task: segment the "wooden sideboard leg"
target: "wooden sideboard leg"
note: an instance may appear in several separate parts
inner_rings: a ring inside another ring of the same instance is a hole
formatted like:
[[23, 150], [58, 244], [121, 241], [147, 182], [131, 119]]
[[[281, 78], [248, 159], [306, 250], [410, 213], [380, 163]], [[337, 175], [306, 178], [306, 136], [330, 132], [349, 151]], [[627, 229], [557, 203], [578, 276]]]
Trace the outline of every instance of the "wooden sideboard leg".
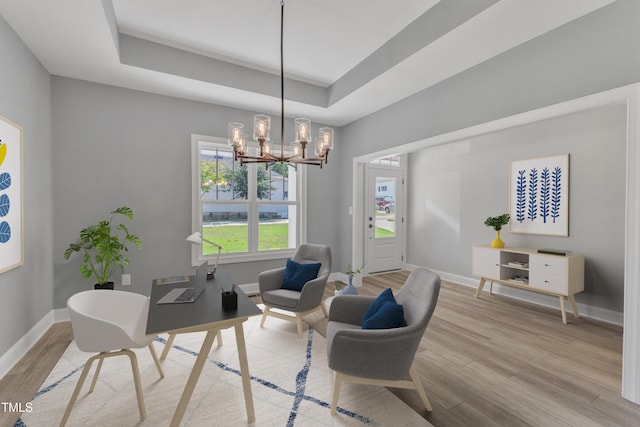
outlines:
[[476, 298], [478, 298], [484, 286], [486, 280], [483, 276], [480, 281], [479, 285], [476, 292]]
[[562, 319], [564, 324], [567, 324], [566, 312], [565, 307], [564, 296], [559, 296], [561, 309]]
[[575, 300], [574, 295], [570, 295], [567, 297], [571, 305], [573, 313], [575, 318], [579, 318], [580, 316], [577, 305]]
[[493, 295], [493, 286], [494, 282], [492, 281], [490, 281], [490, 286], [489, 291], [490, 295]]

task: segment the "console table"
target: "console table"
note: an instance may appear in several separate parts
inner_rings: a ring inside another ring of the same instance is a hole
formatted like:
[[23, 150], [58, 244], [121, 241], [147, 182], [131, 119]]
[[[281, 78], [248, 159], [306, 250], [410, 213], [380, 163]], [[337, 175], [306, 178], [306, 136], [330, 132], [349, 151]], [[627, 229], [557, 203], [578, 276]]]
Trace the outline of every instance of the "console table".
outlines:
[[574, 295], [584, 290], [584, 256], [578, 254], [556, 255], [538, 253], [537, 249], [521, 248], [506, 248], [498, 249], [487, 246], [474, 246], [472, 250], [472, 274], [480, 278], [480, 282], [476, 292], [476, 299], [480, 294], [486, 282], [490, 281], [490, 294], [492, 294], [492, 286], [494, 282], [509, 286], [546, 294], [559, 297], [563, 323], [567, 323], [564, 297], [566, 297], [571, 305], [575, 318], [580, 317]]

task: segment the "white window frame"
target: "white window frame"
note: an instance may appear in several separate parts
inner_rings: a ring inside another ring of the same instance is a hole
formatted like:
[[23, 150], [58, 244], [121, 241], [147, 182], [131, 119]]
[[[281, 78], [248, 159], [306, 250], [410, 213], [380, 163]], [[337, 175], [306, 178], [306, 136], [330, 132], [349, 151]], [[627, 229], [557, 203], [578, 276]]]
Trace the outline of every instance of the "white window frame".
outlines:
[[[307, 200], [306, 196], [307, 178], [306, 167], [297, 167], [295, 186], [297, 190], [296, 198], [297, 202], [296, 216], [295, 220], [297, 227], [296, 232], [297, 244], [292, 248], [280, 250], [245, 252], [247, 253], [221, 254], [219, 264], [225, 264], [276, 259], [284, 259], [292, 257], [298, 245], [306, 241], [307, 235]], [[197, 231], [202, 232], [202, 204], [200, 194], [200, 151], [203, 146], [215, 146], [228, 148], [227, 138], [209, 136], [203, 135], [191, 134], [191, 153], [192, 223], [192, 232]], [[215, 260], [215, 254], [207, 255], [201, 255], [201, 245], [191, 245], [191, 260], [192, 266], [201, 265], [205, 260], [212, 264]], [[257, 200], [256, 196], [250, 194], [248, 213], [248, 218], [258, 218], [258, 206], [264, 204], [282, 204], [275, 201], [269, 201]], [[248, 220], [250, 242], [258, 238], [258, 222]], [[255, 167], [264, 167], [264, 165], [256, 164], [249, 166], [248, 177], [255, 180]]]

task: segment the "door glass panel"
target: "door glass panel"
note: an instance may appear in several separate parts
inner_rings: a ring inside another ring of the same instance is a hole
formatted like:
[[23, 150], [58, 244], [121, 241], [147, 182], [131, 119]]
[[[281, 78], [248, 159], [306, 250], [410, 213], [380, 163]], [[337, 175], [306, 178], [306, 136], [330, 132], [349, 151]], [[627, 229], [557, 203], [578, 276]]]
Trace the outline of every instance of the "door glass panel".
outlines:
[[388, 177], [376, 177], [375, 188], [375, 204], [374, 208], [375, 216], [375, 238], [384, 238], [395, 237], [396, 215], [396, 178]]

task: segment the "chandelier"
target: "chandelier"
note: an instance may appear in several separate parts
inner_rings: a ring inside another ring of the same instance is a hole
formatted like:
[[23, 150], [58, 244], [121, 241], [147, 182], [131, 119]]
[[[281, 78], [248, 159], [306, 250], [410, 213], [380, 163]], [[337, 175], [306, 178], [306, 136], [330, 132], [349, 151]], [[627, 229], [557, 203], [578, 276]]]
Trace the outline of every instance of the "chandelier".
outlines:
[[[241, 164], [250, 163], [264, 163], [266, 168], [275, 163], [284, 163], [293, 165], [294, 167], [298, 164], [307, 164], [319, 166], [326, 164], [329, 152], [333, 148], [334, 136], [334, 129], [322, 126], [319, 130], [319, 135], [314, 145], [311, 136], [311, 121], [306, 118], [295, 118], [295, 140], [285, 150], [284, 137], [284, 72], [283, 49], [284, 1], [281, 1], [280, 52], [281, 110], [281, 131], [279, 151], [274, 147], [270, 138], [271, 122], [270, 116], [262, 114], [254, 115], [254, 125], [253, 140], [257, 142], [257, 147], [248, 147], [243, 123], [228, 123], [228, 144], [233, 147], [235, 160], [240, 160]], [[313, 148], [313, 155], [309, 154]]]

